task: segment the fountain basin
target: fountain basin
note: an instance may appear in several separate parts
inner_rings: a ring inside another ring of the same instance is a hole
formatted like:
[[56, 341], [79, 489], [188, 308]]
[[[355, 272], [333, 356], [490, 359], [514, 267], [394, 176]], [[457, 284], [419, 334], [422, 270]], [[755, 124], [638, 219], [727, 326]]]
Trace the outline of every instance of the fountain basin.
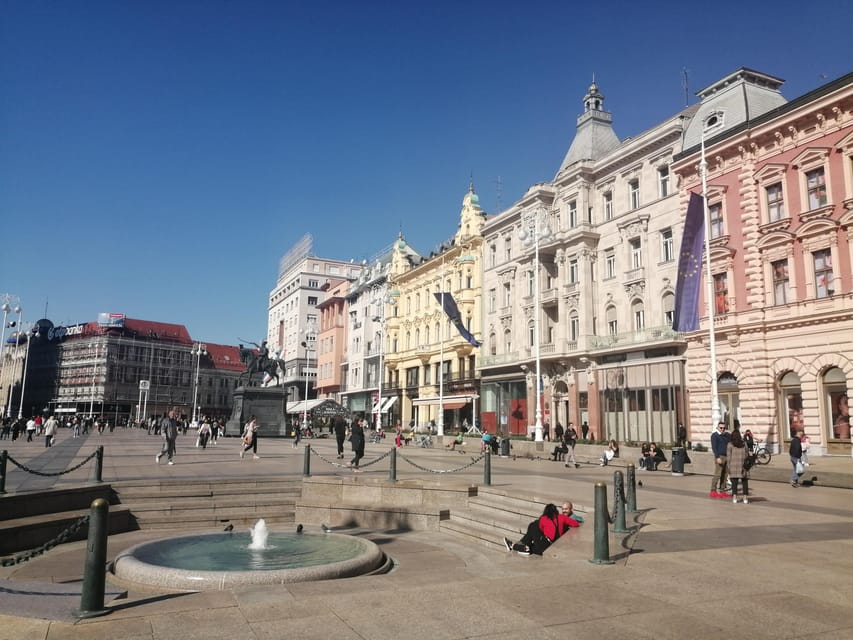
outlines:
[[386, 564], [385, 554], [371, 541], [341, 534], [269, 533], [267, 548], [255, 550], [249, 548], [253, 538], [247, 533], [211, 533], [160, 539], [136, 545], [119, 554], [113, 562], [112, 571], [117, 578], [123, 581], [176, 590], [202, 591], [227, 589], [237, 585], [256, 584], [283, 584], [351, 577], [375, 572]]

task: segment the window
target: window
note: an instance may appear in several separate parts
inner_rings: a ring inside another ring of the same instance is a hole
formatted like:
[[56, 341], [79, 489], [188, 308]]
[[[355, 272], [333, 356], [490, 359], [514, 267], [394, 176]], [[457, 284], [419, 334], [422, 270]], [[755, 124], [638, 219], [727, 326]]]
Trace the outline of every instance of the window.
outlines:
[[713, 275], [715, 298], [715, 315], [724, 315], [728, 313], [729, 308], [728, 299], [727, 274], [723, 273], [721, 274]]
[[661, 241], [661, 262], [671, 262], [674, 260], [674, 256], [673, 233], [671, 229], [665, 229], [660, 233]]
[[496, 310], [496, 289], [489, 289], [488, 296], [488, 309], [489, 313], [494, 313]]
[[831, 254], [829, 248], [813, 252], [815, 278], [816, 294], [816, 298], [824, 298], [833, 295], [833, 275]]
[[671, 327], [674, 319], [674, 303], [675, 297], [673, 293], [668, 293], [663, 296], [662, 305], [664, 318], [664, 322], [667, 327]]
[[505, 260], [507, 261], [511, 260], [512, 256], [512, 243], [511, 238], [505, 238], [504, 244], [505, 246], [504, 250], [505, 256]]
[[308, 288], [312, 288], [316, 289], [319, 288], [319, 281], [315, 279], [309, 279], [308, 282]]
[[722, 207], [722, 203], [718, 203], [709, 206], [709, 214], [711, 239], [715, 239], [724, 235], [724, 229]]
[[511, 332], [508, 328], [504, 333], [504, 353], [512, 353], [512, 336]]
[[490, 267], [496, 267], [496, 260], [497, 248], [495, 244], [491, 244], [489, 247], [489, 259]]
[[642, 243], [640, 238], [636, 238], [630, 241], [631, 261], [632, 269], [640, 268], [643, 266], [642, 253]]
[[782, 183], [778, 182], [765, 188], [767, 206], [769, 221], [772, 222], [784, 219], [787, 217], [785, 210], [782, 187]]
[[507, 307], [511, 306], [512, 299], [511, 292], [511, 283], [504, 283], [503, 288], [503, 306]]
[[812, 210], [827, 205], [827, 195], [824, 168], [821, 167], [806, 173], [806, 178], [809, 210]]
[[774, 304], [779, 305], [787, 304], [790, 300], [790, 284], [788, 272], [788, 259], [783, 259], [771, 262], [771, 268], [773, 281], [774, 299]]
[[307, 304], [310, 306], [316, 306], [318, 302], [318, 298], [315, 296], [309, 296], [307, 300]]
[[578, 341], [579, 335], [579, 318], [576, 312], [573, 312], [570, 318], [570, 340], [574, 342]]
[[634, 180], [629, 182], [630, 197], [630, 201], [631, 209], [638, 209], [640, 205], [639, 180]]
[[533, 269], [527, 272], [527, 282], [528, 296], [533, 296], [535, 293], [535, 278]]
[[616, 269], [615, 252], [613, 249], [610, 249], [605, 252], [605, 279], [610, 279], [615, 277], [616, 273]]
[[632, 304], [632, 312], [634, 323], [634, 330], [639, 332], [645, 328], [644, 315], [644, 307], [643, 302], [637, 301]]
[[617, 312], [615, 307], [611, 306], [606, 309], [606, 320], [608, 333], [610, 336], [614, 336], [618, 335], [618, 329]]
[[578, 283], [578, 263], [577, 258], [569, 261], [569, 283]]
[[528, 346], [532, 348], [535, 344], [535, 326], [533, 322], [528, 323]]
[[613, 211], [612, 192], [608, 191], [603, 194], [604, 217], [605, 221], [613, 219]]
[[662, 198], [669, 196], [669, 166], [665, 166], [658, 169], [658, 177], [659, 197]]
[[568, 208], [568, 212], [569, 228], [574, 228], [578, 225], [577, 214], [577, 200], [573, 200], [569, 202]]

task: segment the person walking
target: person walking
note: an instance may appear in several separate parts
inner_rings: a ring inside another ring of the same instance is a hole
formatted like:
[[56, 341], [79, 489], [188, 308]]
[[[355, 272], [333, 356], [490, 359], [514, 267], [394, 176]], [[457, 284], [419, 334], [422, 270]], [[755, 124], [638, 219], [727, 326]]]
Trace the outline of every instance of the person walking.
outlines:
[[714, 498], [727, 498], [731, 496], [726, 491], [727, 455], [727, 447], [730, 440], [730, 434], [727, 433], [725, 423], [720, 421], [717, 426], [716, 430], [711, 436], [711, 447], [715, 462], [714, 472], [712, 479], [709, 497]]
[[565, 467], [575, 466], [573, 467], [578, 468], [581, 466], [576, 462], [575, 453], [575, 447], [577, 440], [577, 432], [572, 422], [569, 422], [564, 434], [564, 439], [567, 449]]
[[211, 425], [209, 420], [207, 417], [203, 417], [197, 429], [198, 441], [201, 448], [205, 449], [211, 437], [212, 431]]
[[801, 462], [802, 454], [802, 443], [801, 439], [804, 433], [801, 429], [795, 433], [791, 440], [789, 448], [789, 454], [793, 469], [791, 477], [791, 485], [796, 488], [800, 486], [799, 481], [799, 477], [798, 466]]
[[173, 465], [176, 452], [176, 442], [178, 431], [178, 427], [174, 411], [172, 411], [162, 417], [159, 422], [161, 434], [163, 435], [164, 440], [161, 452], [155, 456], [155, 462], [159, 465], [160, 459], [163, 455], [167, 455], [168, 465]]
[[748, 504], [748, 484], [749, 472], [745, 464], [748, 457], [749, 453], [744, 440], [739, 431], [735, 430], [731, 435], [730, 441], [727, 445], [727, 468], [729, 477], [732, 483], [731, 491], [733, 503], [737, 504], [738, 485], [742, 480], [743, 492], [743, 504]]
[[52, 414], [45, 423], [44, 425], [45, 447], [51, 447], [53, 443], [53, 439], [57, 432], [58, 428], [58, 422]]
[[240, 458], [242, 459], [247, 451], [251, 449], [253, 453], [253, 459], [257, 460], [259, 457], [257, 453], [258, 427], [257, 420], [255, 415], [251, 415], [249, 420], [244, 427], [242, 438], [242, 448], [240, 452]]
[[31, 418], [27, 421], [26, 426], [27, 442], [32, 442], [33, 437], [36, 431], [36, 421]]
[[337, 446], [337, 459], [344, 459], [344, 443], [346, 438], [347, 426], [343, 416], [337, 416], [334, 420], [333, 430], [334, 430]]
[[355, 473], [360, 473], [359, 464], [360, 459], [364, 457], [365, 439], [363, 419], [359, 419], [354, 422], [352, 426], [350, 438], [351, 445], [354, 455], [351, 461], [347, 466], [352, 468]]

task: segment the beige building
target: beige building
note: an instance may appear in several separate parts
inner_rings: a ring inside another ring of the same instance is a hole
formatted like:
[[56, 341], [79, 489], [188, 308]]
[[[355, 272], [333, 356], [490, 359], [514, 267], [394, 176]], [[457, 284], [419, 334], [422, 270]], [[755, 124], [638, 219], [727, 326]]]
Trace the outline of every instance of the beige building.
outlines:
[[446, 294], [445, 307], [452, 296], [458, 307], [458, 323], [477, 340], [481, 340], [481, 293], [482, 229], [486, 216], [479, 204], [479, 199], [472, 186], [463, 200], [458, 229], [452, 238], [426, 258], [413, 257], [402, 236], [394, 246], [388, 278], [389, 293], [395, 302], [386, 304], [384, 313], [387, 330], [385, 361], [388, 394], [397, 396], [402, 422], [424, 425], [434, 421], [439, 434], [475, 420], [478, 414], [479, 388], [477, 372], [480, 349], [466, 340], [444, 310], [435, 294]]
[[[716, 352], [716, 372], [722, 419], [733, 425], [735, 421], [785, 453], [792, 432], [803, 427], [811, 442], [810, 453], [851, 455], [848, 397], [853, 382], [853, 160], [853, 73], [787, 103], [777, 94], [773, 110], [743, 115], [744, 86], [754, 92], [762, 105], [783, 81], [744, 68], [699, 93], [703, 105], [685, 133], [686, 151], [678, 156], [672, 168], [681, 185], [682, 211], [690, 191], [700, 193], [700, 139], [705, 136], [711, 268]], [[713, 378], [709, 347], [709, 316], [703, 296], [701, 329], [688, 337], [687, 370], [693, 438], [706, 440], [711, 427], [711, 390]]]

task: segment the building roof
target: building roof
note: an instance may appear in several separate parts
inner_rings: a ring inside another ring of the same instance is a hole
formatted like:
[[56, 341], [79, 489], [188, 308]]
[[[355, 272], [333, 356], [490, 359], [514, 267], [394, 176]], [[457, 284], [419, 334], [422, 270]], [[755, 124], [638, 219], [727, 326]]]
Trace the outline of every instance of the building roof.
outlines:
[[246, 368], [240, 358], [238, 346], [225, 345], [205, 343], [208, 354], [208, 361], [213, 364], [213, 368], [220, 370], [242, 371]]

